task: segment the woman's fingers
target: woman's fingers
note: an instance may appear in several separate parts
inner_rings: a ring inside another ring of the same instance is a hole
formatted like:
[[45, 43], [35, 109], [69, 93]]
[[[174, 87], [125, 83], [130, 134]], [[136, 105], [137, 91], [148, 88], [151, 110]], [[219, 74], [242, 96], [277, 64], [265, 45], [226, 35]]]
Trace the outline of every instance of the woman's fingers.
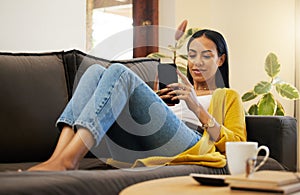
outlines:
[[167, 93], [170, 95], [178, 99], [184, 99], [185, 96], [189, 96], [191, 90], [190, 89], [190, 88], [182, 84], [177, 85], [179, 86], [175, 85], [178, 86], [169, 92]]
[[174, 91], [178, 91], [182, 90], [185, 91], [189, 91], [191, 87], [192, 86], [187, 85], [183, 83], [174, 83], [167, 86], [172, 89]]
[[159, 90], [155, 93], [159, 96], [161, 96], [166, 94], [171, 91], [172, 91], [172, 88], [164, 88]]

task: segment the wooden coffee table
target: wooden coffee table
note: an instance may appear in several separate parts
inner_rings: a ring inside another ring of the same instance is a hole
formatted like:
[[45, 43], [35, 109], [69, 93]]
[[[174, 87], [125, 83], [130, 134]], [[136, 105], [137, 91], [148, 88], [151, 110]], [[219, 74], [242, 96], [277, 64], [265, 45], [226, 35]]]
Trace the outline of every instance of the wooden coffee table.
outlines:
[[202, 194], [209, 195], [213, 194], [218, 195], [229, 195], [236, 194], [247, 195], [251, 195], [255, 194], [260, 195], [264, 194], [269, 195], [274, 194], [272, 193], [255, 192], [247, 191], [232, 190], [228, 187], [210, 186], [201, 185], [190, 176], [182, 176], [178, 177], [174, 177], [159, 179], [151, 180], [135, 184], [126, 188], [122, 191], [121, 191], [120, 195], [169, 195], [177, 194], [192, 195], [197, 195]]

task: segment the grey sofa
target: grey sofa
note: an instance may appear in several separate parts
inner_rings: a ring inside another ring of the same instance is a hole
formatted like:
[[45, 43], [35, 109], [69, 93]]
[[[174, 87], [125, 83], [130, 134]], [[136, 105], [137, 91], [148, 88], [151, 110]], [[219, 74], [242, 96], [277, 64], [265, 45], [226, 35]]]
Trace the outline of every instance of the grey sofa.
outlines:
[[[130, 185], [147, 180], [166, 177], [187, 175], [191, 173], [228, 174], [227, 167], [221, 168], [214, 168], [192, 165], [169, 166], [152, 168], [119, 169], [107, 165], [90, 153], [81, 161], [80, 170], [60, 172], [17, 172], [18, 168], [24, 170], [36, 163], [46, 160], [51, 154], [58, 139], [59, 133], [54, 124], [57, 118], [71, 97], [75, 87], [84, 71], [92, 64], [99, 64], [106, 67], [115, 62], [119, 62], [130, 68], [140, 76], [148, 85], [152, 87], [158, 60], [142, 58], [120, 61], [111, 61], [95, 57], [76, 50], [42, 53], [0, 53], [0, 122], [1, 126], [0, 147], [0, 194], [118, 194], [121, 190]], [[248, 140], [257, 142], [261, 145], [267, 145], [270, 149], [270, 159], [261, 169], [287, 170], [295, 172], [297, 163], [297, 122], [295, 118], [286, 116], [281, 117], [267, 116], [246, 116]]]

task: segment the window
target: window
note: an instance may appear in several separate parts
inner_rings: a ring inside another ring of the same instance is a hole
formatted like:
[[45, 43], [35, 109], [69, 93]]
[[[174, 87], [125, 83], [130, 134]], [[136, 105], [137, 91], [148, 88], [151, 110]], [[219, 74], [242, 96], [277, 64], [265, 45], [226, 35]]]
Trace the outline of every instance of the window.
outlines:
[[146, 0], [142, 1], [136, 0], [87, 0], [87, 51], [99, 57], [110, 59], [128, 59], [134, 57], [142, 57], [157, 50], [158, 40], [158, 31], [153, 26], [158, 24], [158, 0]]

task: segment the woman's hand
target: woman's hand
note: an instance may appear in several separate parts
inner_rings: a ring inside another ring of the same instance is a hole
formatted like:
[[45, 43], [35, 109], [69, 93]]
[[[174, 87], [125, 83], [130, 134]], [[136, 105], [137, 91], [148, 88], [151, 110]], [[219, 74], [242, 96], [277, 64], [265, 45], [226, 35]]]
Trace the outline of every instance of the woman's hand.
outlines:
[[174, 83], [167, 86], [168, 88], [172, 88], [174, 90], [172, 90], [167, 94], [173, 96], [175, 96], [171, 99], [173, 100], [177, 99], [185, 101], [189, 109], [195, 113], [198, 117], [199, 109], [200, 106], [202, 109], [202, 105], [197, 101], [197, 96], [193, 86], [189, 81], [187, 77], [184, 74], [177, 70], [177, 73], [181, 79], [183, 83]]
[[172, 101], [174, 96], [174, 94], [173, 96], [170, 92], [174, 90], [171, 88], [165, 88], [163, 89], [162, 89], [156, 92], [157, 95], [169, 106], [173, 106], [178, 103], [179, 103], [179, 98], [178, 101]]
[[[160, 89], [159, 91], [159, 85], [158, 74], [156, 74], [155, 81], [154, 80], [153, 92], [154, 90], [156, 94], [163, 100], [167, 100], [171, 99], [174, 95], [170, 95], [169, 92], [172, 91], [172, 88], [168, 88]], [[168, 106], [173, 106], [176, 104], [167, 103]], [[164, 102], [168, 102], [170, 101], [166, 101]]]

